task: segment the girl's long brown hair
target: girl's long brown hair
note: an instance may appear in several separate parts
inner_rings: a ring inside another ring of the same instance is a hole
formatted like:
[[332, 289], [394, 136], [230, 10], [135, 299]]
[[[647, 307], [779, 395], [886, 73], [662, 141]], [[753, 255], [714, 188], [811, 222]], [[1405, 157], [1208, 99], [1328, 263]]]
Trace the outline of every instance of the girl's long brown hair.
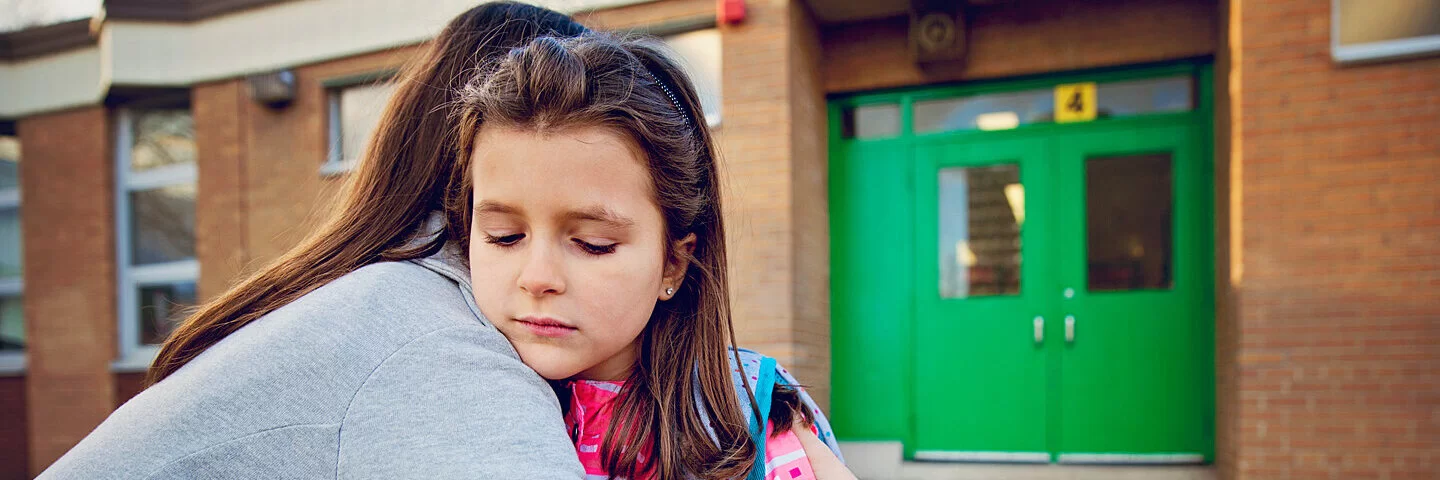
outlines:
[[[700, 111], [697, 93], [680, 68], [657, 48], [644, 41], [618, 39], [599, 33], [566, 39], [542, 37], [511, 53], [465, 88], [461, 100], [457, 155], [468, 160], [480, 129], [497, 126], [547, 132], [586, 127], [606, 128], [629, 140], [645, 156], [655, 199], [665, 222], [667, 246], [691, 233], [697, 236], [693, 253], [670, 251], [667, 256], [689, 260], [685, 279], [671, 300], [659, 303], [640, 337], [641, 352], [624, 391], [614, 405], [614, 415], [601, 450], [604, 467], [613, 477], [638, 478], [647, 473], [663, 478], [743, 478], [754, 463], [755, 446], [748, 437], [746, 418], [740, 410], [727, 356], [733, 335], [726, 275], [726, 252], [714, 141]], [[465, 175], [465, 200], [455, 206], [468, 206], [471, 180]], [[650, 458], [643, 467], [637, 460], [644, 451]], [[707, 418], [715, 438], [706, 429]]]
[[467, 242], [468, 216], [448, 215], [446, 230], [433, 241], [418, 248], [404, 247], [428, 213], [444, 209], [460, 188], [453, 183], [464, 176], [451, 147], [454, 143], [451, 111], [456, 93], [482, 65], [541, 35], [574, 36], [586, 29], [562, 14], [538, 7], [506, 1], [482, 4], [454, 18], [397, 77], [397, 87], [356, 170], [352, 172], [336, 213], [319, 231], [269, 265], [202, 306], [172, 333], [149, 370], [147, 384], [158, 383], [219, 341], [258, 318], [349, 272], [378, 261], [416, 258], [434, 253], [448, 241]]

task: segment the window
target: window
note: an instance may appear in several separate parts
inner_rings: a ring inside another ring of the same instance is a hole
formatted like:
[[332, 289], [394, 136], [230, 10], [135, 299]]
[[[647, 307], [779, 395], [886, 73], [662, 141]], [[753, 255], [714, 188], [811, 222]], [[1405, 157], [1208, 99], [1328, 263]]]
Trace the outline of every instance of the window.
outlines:
[[18, 169], [20, 155], [18, 139], [12, 136], [0, 136], [0, 372], [20, 370], [24, 369], [26, 336], [23, 312], [23, 284], [21, 275], [23, 259], [21, 239], [20, 188]]
[[1440, 53], [1440, 2], [1433, 0], [1332, 0], [1332, 59], [1342, 63], [1370, 61]]
[[712, 127], [719, 126], [721, 118], [721, 39], [718, 29], [709, 28], [665, 36], [663, 40], [679, 58], [677, 59], [694, 84], [700, 100], [702, 112], [707, 124]]
[[[1055, 121], [1055, 96], [1053, 87], [1023, 91], [983, 94], [965, 97], [915, 101], [912, 126], [916, 134], [923, 134], [967, 130], [1005, 130], [1033, 124], [1051, 123]], [[1114, 118], [1141, 115], [1192, 111], [1195, 107], [1195, 80], [1187, 75], [1134, 80], [1098, 83], [1096, 96], [1098, 118]]]
[[845, 107], [842, 111], [842, 138], [849, 139], [874, 139], [895, 137], [900, 134], [901, 126], [901, 110], [899, 104], [893, 103], [866, 105], [851, 107]]
[[195, 286], [199, 271], [195, 253], [196, 152], [193, 117], [187, 106], [168, 106], [164, 108], [122, 108], [117, 115], [117, 257], [119, 265], [119, 300], [120, 368], [143, 368], [150, 364], [160, 345], [196, 301]]
[[1024, 200], [1018, 165], [1012, 163], [977, 167], [946, 167], [939, 171], [938, 202], [940, 297], [949, 299], [1020, 294], [1022, 272], [1021, 235], [1024, 219]]
[[388, 80], [389, 74], [371, 74], [362, 79], [344, 79], [328, 82], [329, 90], [329, 154], [321, 170], [324, 174], [337, 174], [350, 170], [360, 158], [377, 126], [385, 105], [394, 92], [396, 86]]

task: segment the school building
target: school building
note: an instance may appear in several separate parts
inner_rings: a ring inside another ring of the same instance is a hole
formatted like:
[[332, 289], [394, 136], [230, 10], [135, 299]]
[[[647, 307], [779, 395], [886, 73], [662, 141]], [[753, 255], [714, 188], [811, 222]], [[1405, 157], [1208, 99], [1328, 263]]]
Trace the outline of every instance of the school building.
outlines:
[[[861, 478], [1440, 479], [1440, 51], [1440, 3], [1427, 0], [552, 0], [542, 2], [598, 28], [647, 32], [665, 38], [695, 76], [723, 150], [736, 322], [740, 343], [781, 358], [827, 408], [852, 465]], [[142, 372], [184, 306], [212, 296], [301, 240], [327, 211], [392, 88], [385, 83], [443, 24], [478, 0], [233, 0], [201, 1], [106, 0], [94, 17], [0, 34], [0, 479], [36, 476], [141, 387]]]

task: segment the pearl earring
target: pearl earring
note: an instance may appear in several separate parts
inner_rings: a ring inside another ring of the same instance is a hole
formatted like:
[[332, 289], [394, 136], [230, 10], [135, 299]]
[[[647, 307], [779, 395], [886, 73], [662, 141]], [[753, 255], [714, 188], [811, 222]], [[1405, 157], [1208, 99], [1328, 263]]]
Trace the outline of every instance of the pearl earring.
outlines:
[[666, 290], [666, 294], [669, 295], [673, 295], [674, 293], [674, 288], [667, 288]]

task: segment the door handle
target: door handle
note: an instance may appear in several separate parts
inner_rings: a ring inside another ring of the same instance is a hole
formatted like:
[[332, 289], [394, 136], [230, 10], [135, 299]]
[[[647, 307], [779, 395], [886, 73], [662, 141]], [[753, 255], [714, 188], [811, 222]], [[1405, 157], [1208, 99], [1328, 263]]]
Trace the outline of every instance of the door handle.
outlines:
[[1034, 337], [1034, 341], [1037, 345], [1043, 343], [1044, 339], [1044, 320], [1043, 316], [1035, 316], [1033, 320]]
[[1065, 324], [1065, 338], [1067, 343], [1073, 343], [1075, 335], [1075, 317], [1072, 315], [1067, 315], [1064, 320]]

